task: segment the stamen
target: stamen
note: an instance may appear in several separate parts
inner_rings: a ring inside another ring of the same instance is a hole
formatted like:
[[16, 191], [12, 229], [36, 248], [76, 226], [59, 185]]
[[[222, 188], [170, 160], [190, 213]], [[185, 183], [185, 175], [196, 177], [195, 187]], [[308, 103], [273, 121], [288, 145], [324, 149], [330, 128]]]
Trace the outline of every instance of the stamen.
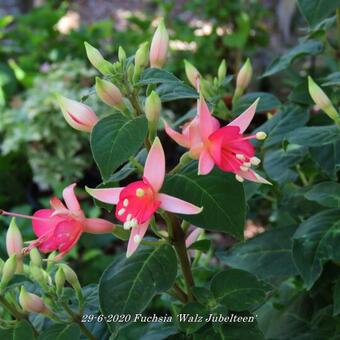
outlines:
[[262, 140], [266, 139], [267, 135], [265, 132], [261, 131], [259, 132], [257, 132], [256, 135], [256, 139], [261, 140]]
[[136, 218], [133, 218], [130, 223], [131, 227], [133, 228], [137, 226], [138, 224], [138, 222]]
[[240, 183], [244, 182], [244, 178], [241, 176], [237, 174], [235, 177], [237, 181], [242, 182]]
[[124, 199], [123, 204], [124, 207], [127, 207], [129, 203], [129, 200], [128, 199]]
[[142, 188], [138, 188], [136, 191], [136, 196], [139, 197], [143, 197], [145, 193], [143, 189]]
[[240, 170], [245, 172], [249, 170], [249, 167], [245, 166], [240, 166]]
[[245, 156], [242, 154], [236, 154], [236, 158], [240, 160], [245, 160]]
[[34, 220], [45, 222], [47, 222], [50, 220], [47, 218], [42, 218], [31, 216], [15, 213], [8, 212], [1, 209], [0, 210], [0, 215], [10, 216], [15, 217], [24, 218]]
[[251, 167], [251, 163], [249, 162], [245, 162], [244, 161], [243, 166], [246, 167], [250, 168]]
[[122, 208], [118, 211], [118, 215], [121, 216], [125, 213], [125, 209], [123, 208]]
[[256, 166], [260, 164], [261, 162], [261, 160], [260, 159], [256, 157], [254, 157], [250, 158], [250, 160], [251, 164]]
[[126, 221], [123, 225], [123, 229], [125, 230], [129, 230], [131, 227], [131, 221]]
[[134, 242], [138, 244], [139, 243], [141, 242], [141, 238], [140, 235], [135, 235], [134, 238]]
[[132, 214], [128, 214], [126, 218], [126, 221], [130, 221], [132, 217]]

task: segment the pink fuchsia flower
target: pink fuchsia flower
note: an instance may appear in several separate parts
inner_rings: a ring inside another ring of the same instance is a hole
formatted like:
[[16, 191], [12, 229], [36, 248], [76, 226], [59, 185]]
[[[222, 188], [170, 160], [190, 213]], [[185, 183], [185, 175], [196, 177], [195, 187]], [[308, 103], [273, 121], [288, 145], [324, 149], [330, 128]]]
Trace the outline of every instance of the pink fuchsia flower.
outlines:
[[88, 106], [82, 103], [67, 98], [57, 94], [57, 100], [59, 104], [66, 122], [73, 128], [80, 131], [91, 132], [94, 126], [99, 120], [97, 116], [93, 110]]
[[256, 182], [270, 184], [268, 181], [256, 173], [250, 166], [257, 165], [261, 162], [254, 154], [255, 152], [254, 147], [248, 140], [255, 139], [262, 140], [266, 138], [265, 132], [259, 132], [253, 135], [243, 137], [243, 133], [247, 128], [255, 115], [258, 99], [244, 112], [226, 126], [221, 128], [216, 126], [216, 122], [213, 118], [203, 97], [201, 96], [198, 102], [198, 107], [200, 132], [203, 144], [199, 159], [199, 174], [208, 174], [216, 164], [222, 171], [232, 172], [236, 174], [236, 179], [242, 183], [245, 179]]
[[155, 138], [146, 160], [143, 177], [141, 180], [132, 183], [122, 188], [87, 189], [88, 193], [95, 198], [99, 200], [107, 203], [116, 205], [115, 215], [119, 221], [124, 222], [124, 229], [131, 229], [127, 251], [127, 258], [135, 252], [146, 232], [151, 219], [158, 208], [160, 208], [170, 212], [184, 214], [196, 214], [201, 213], [202, 209], [190, 203], [163, 193], [159, 192], [163, 184], [165, 175], [165, 157], [162, 145], [159, 139]]
[[65, 188], [63, 192], [63, 196], [66, 206], [55, 196], [50, 201], [51, 209], [42, 209], [35, 212], [32, 216], [28, 216], [4, 211], [0, 209], [0, 214], [21, 217], [31, 219], [34, 232], [38, 238], [31, 242], [29, 246], [23, 249], [24, 254], [29, 253], [32, 249], [36, 247], [43, 253], [47, 253], [58, 250], [59, 254], [54, 258], [59, 261], [72, 249], [79, 239], [82, 233], [86, 232], [95, 234], [110, 233], [114, 227], [112, 223], [99, 218], [86, 218], [80, 206], [74, 191], [76, 184], [72, 184]]

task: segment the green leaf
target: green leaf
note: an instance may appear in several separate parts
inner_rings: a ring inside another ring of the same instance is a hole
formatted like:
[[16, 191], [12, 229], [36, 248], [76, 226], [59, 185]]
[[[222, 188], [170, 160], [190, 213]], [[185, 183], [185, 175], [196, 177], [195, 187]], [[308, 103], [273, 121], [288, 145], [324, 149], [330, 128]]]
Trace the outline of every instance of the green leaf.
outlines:
[[282, 105], [281, 104], [277, 97], [272, 94], [264, 92], [252, 92], [254, 93], [249, 93], [244, 95], [237, 100], [236, 104], [233, 108], [233, 113], [235, 116], [240, 114], [244, 111], [258, 98], [260, 98], [260, 100], [257, 107], [256, 112], [267, 112], [277, 108]]
[[167, 176], [162, 191], [168, 194], [185, 200], [198, 206], [203, 207], [203, 211], [197, 215], [182, 215], [183, 218], [196, 226], [209, 230], [214, 230], [229, 233], [234, 236], [241, 239], [243, 238], [243, 231], [245, 219], [245, 199], [242, 185], [235, 178], [233, 174], [223, 172], [218, 169], [214, 169], [208, 176], [201, 176], [197, 175], [197, 162], [192, 162], [181, 171], [173, 175]]
[[[116, 314], [131, 314], [131, 320], [132, 322], [136, 313], [141, 313], [148, 305], [153, 297], [158, 293], [168, 290], [172, 285], [176, 277], [177, 271], [177, 260], [176, 255], [173, 249], [170, 245], [163, 245], [154, 248], [142, 247], [128, 259], [123, 255], [116, 259], [105, 271], [100, 279], [99, 290], [100, 305], [103, 315]], [[108, 325], [111, 331], [115, 332], [127, 323], [109, 323]]]
[[208, 252], [211, 246], [211, 240], [204, 239], [206, 240], [201, 240], [197, 241], [190, 245], [191, 246], [187, 249], [191, 249], [198, 250], [205, 253]]
[[31, 340], [35, 339], [34, 335], [33, 330], [29, 322], [25, 320], [21, 320], [16, 326], [13, 331], [13, 340]]
[[340, 209], [333, 209], [331, 210], [326, 210], [311, 217], [302, 223], [296, 231], [293, 237], [293, 259], [300, 273], [303, 278], [308, 289], [312, 287], [321, 274], [323, 265], [327, 260], [340, 261], [340, 249], [339, 245], [340, 241]]
[[340, 72], [334, 72], [325, 77], [321, 80], [321, 86], [325, 87], [330, 86], [340, 86]]
[[233, 340], [237, 339], [238, 340], [263, 340], [265, 339], [262, 333], [255, 322], [245, 322], [239, 323], [236, 322], [232, 323], [226, 323], [220, 325], [220, 332], [223, 340]]
[[340, 279], [338, 279], [335, 284], [334, 288], [333, 297], [333, 315], [336, 316], [340, 314]]
[[277, 149], [266, 152], [264, 158], [263, 165], [266, 172], [270, 178], [274, 180], [280, 184], [283, 184], [288, 181], [295, 181], [298, 177], [297, 173], [290, 168], [292, 167], [301, 161], [307, 151], [305, 147], [299, 146], [293, 144], [288, 146], [287, 150], [281, 149]]
[[80, 338], [80, 329], [78, 325], [74, 323], [69, 323], [71, 324], [57, 324], [53, 325], [40, 334], [38, 340], [52, 340], [50, 339], [57, 340], [76, 340]]
[[162, 102], [166, 102], [171, 101], [182, 99], [197, 99], [199, 96], [196, 90], [193, 88], [181, 82], [182, 83], [166, 83], [159, 86], [156, 90], [156, 91], [159, 95]]
[[182, 81], [176, 77], [171, 73], [165, 70], [156, 68], [148, 68], [142, 73], [139, 83], [138, 81], [138, 85], [144, 85], [164, 83], [182, 83]]
[[117, 226], [113, 229], [112, 233], [115, 237], [121, 240], [126, 241], [128, 240], [130, 235], [130, 231], [128, 230], [123, 229], [123, 227]]
[[292, 258], [292, 243], [291, 238], [295, 230], [295, 226], [291, 226], [289, 227], [279, 228], [264, 232], [251, 239], [236, 245], [229, 250], [217, 254], [218, 258], [225, 264], [233, 268], [241, 269], [249, 272], [258, 277], [259, 279], [270, 282], [275, 283], [288, 277], [295, 275], [297, 271]]
[[315, 185], [309, 190], [305, 193], [305, 197], [309, 200], [317, 202], [322, 205], [331, 208], [340, 208], [340, 184], [335, 182], [324, 182]]
[[277, 144], [282, 144], [283, 140], [286, 138], [289, 133], [299, 127], [304, 126], [307, 121], [308, 121], [309, 115], [307, 110], [294, 105], [290, 105], [285, 107], [282, 111], [275, 114], [273, 118], [269, 119], [265, 124], [259, 127], [256, 131], [265, 131], [268, 135], [264, 143], [264, 147], [267, 148], [271, 147]]
[[331, 0], [333, 1], [325, 0], [298, 0], [298, 6], [300, 11], [308, 23], [311, 26], [316, 24], [325, 18], [335, 13], [336, 8], [340, 6], [340, 0]]
[[141, 116], [134, 119], [130, 120], [119, 114], [115, 114], [104, 118], [96, 124], [91, 134], [91, 147], [94, 158], [100, 170], [103, 180], [107, 181], [115, 170], [131, 156], [135, 155], [141, 146], [147, 133], [147, 121], [145, 117]]
[[237, 269], [228, 269], [230, 270], [223, 271], [214, 276], [211, 282], [211, 290], [217, 302], [234, 311], [241, 311], [250, 309], [250, 308], [263, 302], [265, 298], [266, 290], [264, 284], [257, 280], [255, 276], [248, 272]]
[[340, 141], [340, 128], [334, 125], [329, 126], [319, 126], [305, 127], [299, 128], [291, 132], [288, 136], [288, 140], [290, 143], [302, 145], [307, 146], [320, 146], [336, 142], [336, 141]]
[[275, 59], [269, 66], [266, 70], [262, 77], [270, 76], [284, 70], [289, 67], [292, 62], [297, 59], [309, 55], [317, 55], [323, 52], [324, 46], [320, 41], [314, 40], [308, 40], [303, 42], [289, 51], [285, 54]]
[[[207, 311], [205, 306], [199, 303], [195, 302], [190, 302], [183, 306], [180, 310], [177, 317], [181, 330], [185, 331], [187, 335], [194, 333], [205, 325], [205, 319], [208, 315], [208, 311]], [[198, 318], [202, 318], [201, 320]]]

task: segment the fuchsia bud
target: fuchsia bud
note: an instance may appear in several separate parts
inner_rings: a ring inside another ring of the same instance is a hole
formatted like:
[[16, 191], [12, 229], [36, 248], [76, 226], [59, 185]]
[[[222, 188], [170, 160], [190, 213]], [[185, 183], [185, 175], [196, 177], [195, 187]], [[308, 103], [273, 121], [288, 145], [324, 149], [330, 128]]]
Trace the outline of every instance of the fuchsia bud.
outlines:
[[251, 80], [252, 76], [252, 67], [249, 57], [241, 68], [237, 76], [236, 83], [236, 88], [242, 91], [243, 92], [248, 86]]
[[96, 80], [96, 91], [101, 100], [108, 105], [113, 107], [122, 108], [124, 104], [123, 103], [123, 98], [122, 94], [118, 88], [112, 83], [108, 81], [101, 79], [97, 77]]
[[227, 68], [226, 61], [223, 59], [218, 69], [218, 79], [221, 83], [225, 78], [226, 76]]
[[5, 262], [2, 271], [2, 275], [0, 285], [0, 290], [3, 290], [7, 285], [10, 280], [11, 280], [15, 273], [17, 264], [16, 258], [16, 254], [12, 254]]
[[184, 60], [185, 67], [185, 71], [187, 78], [191, 84], [191, 85], [197, 89], [198, 87], [200, 75], [199, 71], [189, 62], [186, 60]]
[[152, 40], [150, 51], [150, 63], [151, 67], [158, 68], [162, 68], [166, 61], [168, 49], [169, 41], [169, 37], [164, 23], [164, 19], [161, 19]]
[[158, 94], [154, 91], [152, 91], [150, 95], [147, 98], [145, 102], [145, 110], [146, 118], [147, 118], [149, 122], [158, 122], [160, 116], [161, 110], [161, 101]]
[[112, 68], [112, 64], [106, 60], [105, 60], [101, 54], [98, 49], [94, 48], [93, 46], [86, 42], [84, 42], [87, 56], [90, 62], [98, 71], [104, 75], [106, 75], [111, 74]]
[[316, 105], [322, 110], [333, 120], [337, 123], [339, 124], [340, 122], [340, 117], [337, 111], [329, 98], [321, 88], [317, 85], [313, 79], [309, 76], [308, 79], [308, 87], [309, 93]]
[[24, 311], [29, 312], [44, 314], [49, 314], [50, 312], [49, 310], [41, 298], [34, 294], [27, 292], [23, 285], [20, 291], [19, 300], [20, 304]]
[[15, 218], [12, 218], [11, 222], [6, 235], [6, 246], [7, 252], [9, 256], [16, 254], [20, 258], [21, 254], [23, 246], [23, 241], [21, 233], [17, 225], [16, 226], [16, 222]]
[[142, 67], [146, 67], [148, 64], [149, 52], [148, 50], [149, 46], [149, 42], [144, 42], [144, 43], [140, 45], [140, 46], [136, 52], [135, 57], [135, 65]]
[[57, 100], [59, 104], [65, 119], [70, 126], [77, 130], [81, 131], [90, 132], [94, 126], [99, 120], [97, 116], [90, 107], [82, 103], [67, 98], [57, 94]]

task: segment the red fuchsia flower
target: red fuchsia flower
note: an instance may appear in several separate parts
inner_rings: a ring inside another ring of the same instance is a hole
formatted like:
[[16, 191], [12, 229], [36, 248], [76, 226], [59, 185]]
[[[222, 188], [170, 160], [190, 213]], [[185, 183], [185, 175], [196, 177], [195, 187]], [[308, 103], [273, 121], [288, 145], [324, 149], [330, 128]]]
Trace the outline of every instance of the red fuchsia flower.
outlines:
[[59, 254], [54, 258], [59, 261], [72, 249], [79, 239], [82, 233], [86, 232], [95, 234], [110, 233], [115, 226], [108, 221], [98, 218], [86, 218], [83, 211], [80, 206], [74, 191], [76, 184], [72, 184], [64, 189], [63, 196], [66, 206], [55, 196], [50, 201], [51, 209], [41, 209], [35, 212], [32, 216], [28, 216], [4, 211], [0, 209], [0, 214], [21, 217], [31, 219], [34, 232], [38, 238], [31, 242], [29, 246], [23, 249], [23, 253], [26, 254], [36, 247], [43, 253], [47, 253], [58, 250]]
[[261, 140], [266, 138], [265, 132], [259, 132], [254, 135], [248, 136], [243, 136], [243, 132], [246, 130], [254, 116], [258, 100], [257, 100], [246, 110], [238, 117], [231, 122], [226, 126], [221, 128], [218, 120], [211, 114], [202, 95], [198, 101], [197, 116], [184, 128], [182, 134], [174, 131], [165, 123], [165, 132], [179, 144], [189, 149], [190, 156], [195, 159], [199, 159], [198, 173], [202, 175], [208, 174], [216, 164], [222, 171], [232, 172], [236, 174], [236, 179], [241, 182], [245, 179], [256, 182], [270, 184], [267, 180], [258, 175], [251, 167], [253, 165], [258, 165], [261, 160], [254, 156], [255, 151], [253, 145], [248, 141], [252, 139], [257, 139]]
[[159, 139], [155, 138], [146, 160], [143, 177], [141, 180], [132, 183], [123, 188], [87, 189], [88, 193], [95, 198], [99, 200], [107, 203], [116, 205], [115, 215], [119, 221], [124, 222], [124, 229], [131, 229], [131, 232], [128, 244], [127, 253], [127, 258], [135, 252], [146, 232], [151, 219], [158, 208], [171, 212], [183, 214], [196, 214], [201, 213], [202, 209], [190, 203], [163, 193], [159, 192], [163, 184], [165, 175], [165, 157], [162, 145]]

